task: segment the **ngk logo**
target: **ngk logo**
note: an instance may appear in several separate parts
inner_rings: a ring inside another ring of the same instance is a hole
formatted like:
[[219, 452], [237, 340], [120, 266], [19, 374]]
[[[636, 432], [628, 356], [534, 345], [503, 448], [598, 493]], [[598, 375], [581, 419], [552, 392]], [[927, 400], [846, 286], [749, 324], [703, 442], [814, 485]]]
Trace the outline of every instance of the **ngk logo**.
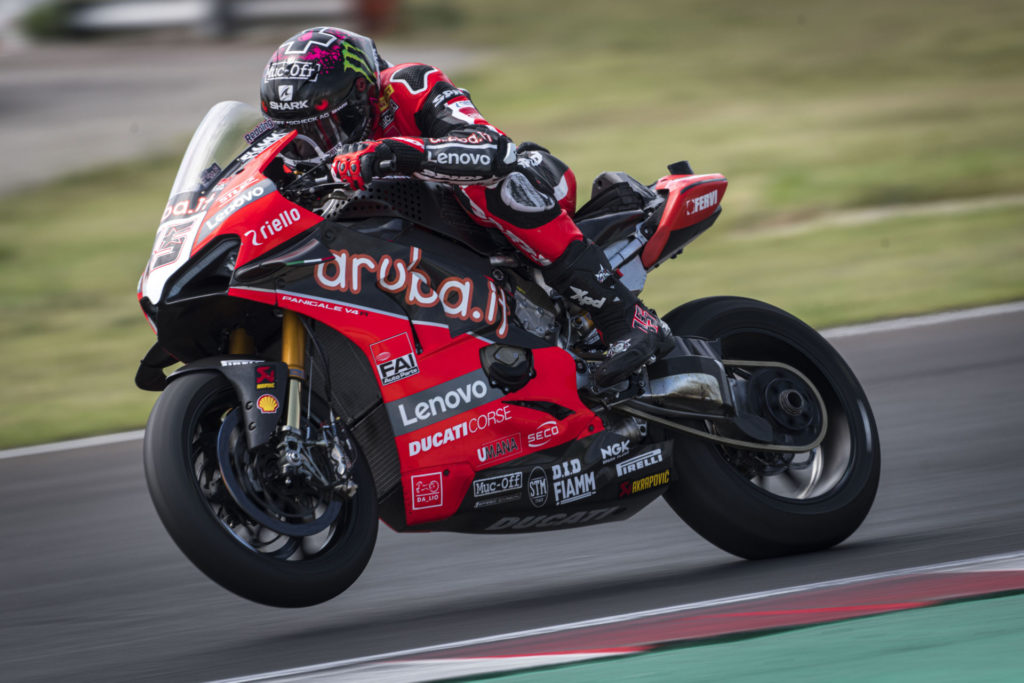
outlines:
[[715, 190], [686, 201], [686, 214], [690, 215], [701, 212], [714, 206], [718, 201], [718, 191]]
[[607, 464], [614, 461], [620, 457], [629, 453], [629, 444], [628, 440], [624, 440], [605, 447], [601, 447], [602, 462]]

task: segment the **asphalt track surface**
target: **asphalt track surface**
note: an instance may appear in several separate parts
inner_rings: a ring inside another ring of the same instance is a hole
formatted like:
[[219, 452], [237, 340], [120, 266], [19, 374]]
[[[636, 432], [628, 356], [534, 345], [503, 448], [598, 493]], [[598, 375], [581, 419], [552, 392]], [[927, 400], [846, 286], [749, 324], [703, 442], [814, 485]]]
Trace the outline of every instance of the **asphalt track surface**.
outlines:
[[1024, 306], [997, 315], [834, 337], [834, 342], [863, 381], [876, 413], [883, 451], [883, 473], [876, 505], [860, 530], [849, 541], [827, 552], [760, 562], [741, 561], [716, 549], [684, 526], [661, 500], [630, 520], [591, 528], [502, 537], [445, 534], [401, 535], [383, 527], [367, 572], [345, 594], [327, 604], [303, 610], [280, 610], [247, 603], [206, 580], [176, 549], [158, 521], [145, 489], [139, 441], [0, 459], [0, 679], [7, 681], [201, 681], [267, 672], [660, 607], [1024, 549], [1024, 451], [1020, 428], [1024, 407]]

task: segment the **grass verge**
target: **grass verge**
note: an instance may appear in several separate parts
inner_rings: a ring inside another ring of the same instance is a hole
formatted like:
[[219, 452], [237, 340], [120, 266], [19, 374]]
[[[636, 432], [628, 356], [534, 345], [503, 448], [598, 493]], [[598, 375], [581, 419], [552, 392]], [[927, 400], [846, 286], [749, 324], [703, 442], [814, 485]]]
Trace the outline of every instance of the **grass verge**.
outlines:
[[[698, 171], [721, 171], [731, 179], [722, 220], [681, 257], [651, 274], [647, 298], [662, 313], [680, 299], [731, 293], [764, 299], [822, 326], [1024, 298], [1022, 207], [990, 207], [967, 213], [881, 218], [851, 226], [828, 220], [833, 211], [863, 207], [1024, 192], [1024, 133], [1019, 114], [1024, 108], [1024, 4], [994, 0], [965, 4], [925, 0], [848, 2], [781, 0], [758, 7], [738, 0], [639, 0], [628, 4], [566, 0], [555, 9], [540, 0], [498, 4], [456, 0], [406, 0], [407, 32], [392, 39], [478, 50], [489, 57], [453, 73], [488, 117], [517, 140], [535, 139], [575, 167], [585, 194], [589, 179], [602, 170], [624, 170], [649, 183], [663, 173], [665, 163], [688, 157]], [[133, 294], [177, 160], [162, 159], [109, 168], [0, 200], [0, 354], [8, 363], [9, 390], [0, 397], [0, 448], [141, 427], [155, 396], [134, 389], [136, 362], [153, 341]], [[814, 227], [795, 235], [779, 228], [816, 216]]]

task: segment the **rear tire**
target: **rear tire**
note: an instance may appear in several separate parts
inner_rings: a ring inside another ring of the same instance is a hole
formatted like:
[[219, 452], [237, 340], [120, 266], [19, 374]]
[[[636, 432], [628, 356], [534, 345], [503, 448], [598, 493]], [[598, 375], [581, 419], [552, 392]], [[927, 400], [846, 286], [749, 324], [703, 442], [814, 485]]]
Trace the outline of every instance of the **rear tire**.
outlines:
[[660, 438], [675, 439], [680, 478], [670, 485], [664, 496], [675, 512], [704, 538], [727, 552], [752, 560], [825, 549], [841, 542], [858, 528], [870, 509], [876, 493], [880, 468], [879, 440], [872, 411], [861, 386], [838, 352], [816, 331], [784, 311], [758, 301], [733, 297], [719, 297], [691, 302], [663, 317], [676, 334], [721, 339], [724, 359], [774, 361], [789, 364], [804, 373], [820, 392], [829, 418], [824, 442], [811, 453], [779, 457], [715, 445], [708, 441], [665, 430]]
[[[196, 372], [173, 380], [157, 401], [150, 416], [144, 439], [144, 458], [147, 483], [156, 509], [170, 536], [194, 565], [223, 587], [247, 599], [270, 606], [297, 607], [313, 605], [331, 599], [349, 587], [363, 571], [375, 545], [378, 524], [376, 494], [365, 461], [357, 460], [352, 472], [359, 488], [354, 497], [332, 507], [325, 500], [314, 507], [337, 515], [329, 526], [313, 535], [291, 537], [271, 531], [245, 514], [229, 495], [217, 462], [218, 436], [224, 430], [235, 429], [234, 444], [242, 443], [239, 420], [230, 417], [239, 404], [233, 388], [221, 374]], [[287, 506], [288, 498], [279, 498]]]

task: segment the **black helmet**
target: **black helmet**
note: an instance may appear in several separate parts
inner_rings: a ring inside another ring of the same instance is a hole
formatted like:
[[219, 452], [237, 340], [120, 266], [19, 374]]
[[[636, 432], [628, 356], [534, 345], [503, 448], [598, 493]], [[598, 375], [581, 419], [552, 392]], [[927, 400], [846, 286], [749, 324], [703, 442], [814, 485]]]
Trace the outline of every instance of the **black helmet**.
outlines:
[[380, 69], [387, 66], [379, 59], [373, 40], [339, 28], [318, 27], [303, 30], [283, 43], [271, 57], [264, 72], [260, 90], [262, 110], [267, 117], [279, 125], [296, 129], [325, 153], [339, 144], [365, 139], [369, 135], [372, 118], [371, 97], [375, 99]]

